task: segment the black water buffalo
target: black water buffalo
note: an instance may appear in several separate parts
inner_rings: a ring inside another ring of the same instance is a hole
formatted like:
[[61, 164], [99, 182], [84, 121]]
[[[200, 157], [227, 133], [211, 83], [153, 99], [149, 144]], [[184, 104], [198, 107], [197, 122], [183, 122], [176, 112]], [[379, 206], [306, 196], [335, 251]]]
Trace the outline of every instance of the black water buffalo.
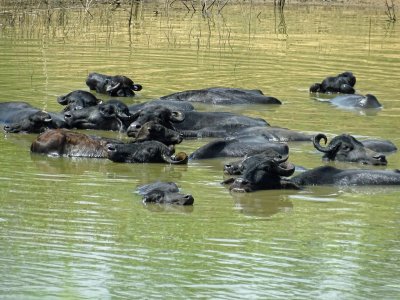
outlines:
[[269, 124], [264, 120], [260, 118], [254, 118], [228, 112], [206, 112], [188, 111], [184, 112], [178, 111], [173, 111], [166, 107], [160, 106], [153, 107], [146, 107], [136, 113], [133, 114], [134, 122], [130, 125], [134, 127], [141, 126], [147, 122], [152, 121], [159, 123], [170, 129], [174, 129], [182, 133], [186, 137], [212, 136], [217, 137], [221, 137], [225, 136], [230, 132], [235, 131], [241, 128], [256, 126], [268, 126]]
[[378, 100], [374, 95], [369, 94], [363, 95], [355, 94], [353, 95], [340, 95], [333, 98], [329, 100], [330, 103], [336, 106], [344, 108], [365, 109], [378, 109], [382, 108], [382, 106]]
[[385, 155], [371, 150], [367, 148], [359, 141], [350, 135], [344, 134], [334, 137], [326, 147], [320, 146], [320, 141], [323, 140], [327, 144], [327, 137], [323, 134], [319, 134], [314, 137], [313, 142], [314, 147], [318, 150], [324, 153], [323, 159], [329, 161], [338, 160], [336, 161], [356, 162], [364, 164], [381, 165], [386, 165], [387, 161]]
[[134, 128], [134, 126], [129, 126], [127, 131], [127, 135], [133, 138], [135, 142], [138, 142], [150, 140], [156, 140], [161, 142], [167, 145], [172, 145], [181, 143], [183, 139], [183, 135], [175, 130], [169, 129], [162, 125], [152, 121], [144, 124], [143, 126], [139, 126], [138, 128]]
[[4, 123], [4, 130], [7, 132], [17, 133], [18, 132], [35, 133], [39, 133], [49, 128], [63, 128], [68, 127], [67, 123], [65, 122], [62, 114], [49, 112], [45, 112], [37, 108], [33, 107], [29, 104], [25, 102], [4, 102], [0, 104], [0, 123]]
[[174, 156], [174, 150], [173, 146], [169, 146], [169, 147], [162, 143], [157, 141], [145, 141], [143, 142], [132, 143], [124, 144], [108, 144], [107, 148], [108, 150], [108, 158], [114, 162], [135, 163], [160, 163], [164, 162], [172, 164], [187, 164], [188, 158], [185, 152], [180, 152]]
[[368, 140], [362, 140], [361, 143], [367, 148], [373, 151], [381, 153], [383, 152], [385, 153], [389, 153], [397, 151], [397, 149], [396, 145], [392, 142], [388, 140], [370, 139], [366, 139]]
[[400, 170], [378, 170], [356, 169], [349, 169], [343, 170], [330, 166], [323, 166], [310, 170], [306, 171], [290, 179], [291, 182], [299, 186], [320, 185], [338, 185], [342, 186], [357, 185], [400, 185]]
[[152, 107], [158, 106], [162, 106], [166, 107], [172, 111], [182, 111], [182, 112], [195, 110], [194, 109], [194, 105], [187, 101], [165, 100], [161, 100], [157, 99], [156, 100], [152, 100], [147, 102], [137, 104], [129, 105], [128, 107], [131, 113], [135, 113], [143, 109], [143, 108], [151, 106]]
[[90, 73], [87, 78], [86, 81], [87, 86], [92, 90], [96, 90], [96, 92], [111, 95], [109, 96], [126, 97], [130, 97], [135, 95], [134, 91], [139, 91], [143, 88], [140, 84], [136, 84], [129, 78], [125, 76], [120, 75], [112, 76], [96, 73]]
[[70, 128], [85, 129], [112, 130], [117, 131], [125, 131], [132, 121], [133, 120], [128, 108], [123, 102], [116, 100], [110, 100], [95, 106], [87, 107], [82, 109], [65, 112], [64, 115], [65, 120]]
[[263, 136], [249, 136], [251, 137], [229, 138], [223, 139], [219, 139], [212, 141], [196, 150], [191, 154], [190, 153], [189, 159], [207, 159], [221, 157], [242, 157], [249, 155], [256, 154], [267, 150], [272, 149], [282, 155], [287, 155], [289, 150], [288, 145], [284, 143], [271, 142]]
[[87, 107], [94, 106], [101, 103], [101, 100], [97, 99], [92, 93], [86, 91], [80, 90], [76, 90], [62, 96], [57, 97], [57, 101], [58, 103], [65, 106], [63, 110], [63, 111], [67, 111], [81, 109]]
[[237, 161], [230, 162], [224, 165], [224, 173], [228, 175], [242, 175], [245, 169], [248, 169], [252, 167], [256, 164], [263, 160], [268, 159], [276, 160], [278, 161], [282, 159], [283, 158], [282, 154], [281, 154], [273, 149], [267, 149], [267, 150], [257, 154], [246, 156], [242, 159]]
[[316, 83], [311, 86], [309, 90], [313, 93], [319, 92], [322, 93], [336, 93], [353, 94], [355, 93], [354, 86], [356, 82], [356, 77], [350, 72], [345, 72], [336, 76], [330, 77], [325, 78], [321, 83]]
[[231, 135], [236, 137], [243, 136], [251, 136], [262, 135], [266, 137], [271, 141], [287, 142], [296, 141], [312, 141], [313, 136], [312, 135], [285, 128], [272, 126], [256, 126], [250, 127], [240, 129], [231, 133]]
[[113, 144], [121, 143], [123, 142], [115, 139], [92, 136], [81, 133], [75, 132], [65, 129], [50, 129], [39, 135], [32, 143], [30, 148], [32, 153], [46, 154], [52, 156], [84, 157], [101, 158], [108, 158], [108, 150], [107, 145], [112, 143]]
[[173, 204], [178, 205], [193, 205], [194, 199], [192, 195], [180, 193], [178, 187], [175, 183], [171, 182], [157, 182], [149, 184], [138, 187], [138, 193], [143, 196], [143, 203]]
[[281, 101], [274, 97], [266, 96], [259, 90], [252, 90], [235, 88], [213, 87], [214, 88], [209, 88], [194, 90], [190, 90], [179, 92], [164, 96], [160, 97], [161, 100], [173, 100], [194, 102], [198, 102], [223, 105], [224, 104], [248, 104], [252, 103], [265, 104], [281, 104]]
[[300, 189], [297, 185], [292, 183], [289, 179], [284, 179], [280, 177], [289, 177], [295, 172], [295, 166], [287, 162], [288, 156], [285, 156], [280, 158], [276, 157], [272, 158], [268, 155], [264, 157], [260, 156], [248, 163], [241, 176], [236, 178], [230, 178], [224, 181], [223, 184], [230, 184], [229, 189], [233, 192], [252, 192], [257, 190], [276, 189]]

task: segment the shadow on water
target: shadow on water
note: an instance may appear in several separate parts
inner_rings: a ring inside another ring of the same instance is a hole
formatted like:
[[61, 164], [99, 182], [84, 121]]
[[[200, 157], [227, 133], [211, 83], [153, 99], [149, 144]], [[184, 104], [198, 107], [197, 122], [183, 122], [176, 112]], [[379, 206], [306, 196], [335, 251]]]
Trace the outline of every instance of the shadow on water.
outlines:
[[247, 193], [231, 193], [233, 198], [234, 204], [235, 209], [245, 215], [252, 216], [269, 218], [279, 213], [287, 213], [292, 211], [293, 207], [293, 202], [287, 197], [290, 192], [262, 191], [257, 191], [259, 192]]

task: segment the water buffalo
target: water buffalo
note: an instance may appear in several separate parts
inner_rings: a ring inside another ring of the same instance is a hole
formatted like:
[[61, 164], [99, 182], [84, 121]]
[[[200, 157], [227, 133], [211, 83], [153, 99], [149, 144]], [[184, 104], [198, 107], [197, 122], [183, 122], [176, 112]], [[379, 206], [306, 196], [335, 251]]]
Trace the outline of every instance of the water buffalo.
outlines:
[[152, 121], [146, 123], [142, 126], [138, 125], [138, 129], [133, 126], [129, 126], [127, 131], [127, 135], [133, 138], [135, 142], [139, 142], [149, 140], [156, 140], [161, 142], [167, 145], [172, 145], [181, 143], [183, 139], [183, 135], [175, 130], [169, 129], [162, 125]]
[[378, 170], [356, 169], [349, 169], [343, 170], [330, 166], [323, 166], [310, 170], [306, 171], [290, 179], [292, 183], [300, 186], [317, 185], [339, 185], [343, 186], [354, 185], [400, 185], [400, 170]]
[[175, 183], [171, 182], [155, 182], [150, 184], [149, 184], [138, 187], [138, 193], [143, 196], [143, 203], [173, 204], [178, 205], [193, 205], [194, 199], [192, 195], [188, 194], [183, 194], [179, 192], [179, 188]]
[[312, 141], [313, 136], [308, 134], [285, 128], [272, 126], [256, 126], [252, 127], [242, 128], [238, 130], [231, 133], [231, 135], [236, 137], [245, 136], [253, 136], [262, 135], [266, 137], [272, 141], [284, 142], [299, 141]]
[[382, 106], [374, 95], [368, 94], [365, 95], [365, 96], [357, 94], [353, 94], [355, 95], [340, 95], [333, 98], [329, 100], [330, 103], [336, 106], [344, 108], [367, 109], [378, 109], [382, 108]]
[[265, 104], [281, 104], [281, 101], [274, 97], [266, 96], [259, 90], [252, 90], [235, 88], [213, 87], [214, 88], [209, 88], [194, 90], [189, 90], [171, 94], [169, 95], [160, 97], [161, 100], [173, 100], [194, 102], [198, 102], [223, 105], [224, 104], [248, 104], [252, 103]]
[[123, 142], [115, 139], [92, 136], [81, 133], [75, 132], [65, 129], [55, 129], [51, 130], [48, 130], [38, 136], [31, 144], [31, 152], [34, 153], [46, 154], [52, 156], [84, 157], [99, 158], [108, 158], [107, 145], [110, 144], [115, 144]]
[[107, 148], [108, 152], [108, 158], [114, 162], [135, 163], [160, 163], [164, 162], [172, 164], [187, 164], [188, 158], [185, 152], [180, 152], [174, 156], [174, 150], [173, 146], [169, 146], [169, 147], [162, 143], [157, 141], [145, 141], [143, 142], [132, 143], [126, 144], [108, 144]]
[[295, 172], [295, 166], [287, 162], [288, 156], [285, 156], [280, 158], [276, 157], [272, 158], [268, 156], [264, 157], [260, 157], [256, 160], [251, 161], [243, 171], [243, 173], [240, 177], [234, 178], [230, 178], [224, 181], [223, 184], [230, 184], [229, 189], [233, 192], [252, 192], [257, 190], [276, 189], [299, 189], [299, 187], [288, 179], [283, 179], [280, 177], [289, 177]]
[[319, 134], [314, 137], [313, 142], [314, 147], [318, 150], [324, 153], [323, 159], [329, 161], [338, 160], [336, 161], [356, 162], [364, 164], [381, 165], [386, 165], [387, 161], [385, 155], [371, 150], [365, 147], [362, 143], [352, 136], [347, 134], [344, 134], [334, 137], [326, 147], [320, 146], [320, 141], [323, 140], [327, 144], [327, 137], [323, 134]]
[[132, 121], [133, 120], [128, 108], [123, 102], [116, 100], [110, 100], [95, 106], [87, 107], [82, 109], [65, 112], [64, 115], [65, 120], [70, 128], [85, 129], [112, 130], [117, 131], [125, 131]]
[[151, 106], [152, 107], [158, 106], [162, 106], [166, 107], [172, 111], [182, 111], [182, 112], [195, 110], [194, 109], [194, 105], [187, 101], [165, 100], [161, 100], [157, 99], [156, 100], [152, 100], [147, 102], [131, 105], [128, 106], [129, 109], [131, 113], [135, 113], [143, 109], [143, 108]]
[[188, 111], [184, 112], [178, 111], [173, 111], [166, 107], [160, 106], [153, 107], [146, 107], [138, 112], [133, 114], [134, 122], [130, 125], [135, 127], [140, 126], [149, 121], [153, 121], [161, 124], [168, 128], [176, 130], [180, 132], [186, 137], [191, 137], [208, 136], [221, 137], [225, 136], [230, 132], [235, 131], [241, 128], [256, 126], [268, 126], [269, 124], [264, 120], [260, 118], [254, 118], [228, 112], [206, 112]]
[[231, 138], [219, 139], [212, 141], [196, 150], [191, 154], [190, 153], [189, 159], [207, 159], [221, 157], [242, 157], [262, 152], [267, 150], [272, 149], [282, 155], [287, 155], [289, 150], [288, 145], [284, 143], [271, 142], [263, 136], [251, 136], [249, 137]]
[[366, 140], [362, 140], [361, 143], [367, 148], [373, 151], [381, 153], [383, 152], [385, 153], [389, 153], [397, 151], [397, 149], [396, 145], [392, 142], [388, 140], [372, 139], [368, 139]]
[[129, 78], [125, 76], [120, 75], [112, 76], [96, 73], [90, 73], [86, 79], [86, 83], [90, 90], [95, 90], [99, 93], [108, 94], [109, 96], [126, 97], [131, 97], [135, 95], [134, 91], [139, 91], [143, 88], [140, 84], [136, 84]]
[[32, 133], [39, 133], [49, 128], [64, 128], [68, 126], [61, 114], [49, 112], [45, 112], [37, 108], [33, 107], [29, 104], [25, 102], [4, 102], [0, 104], [0, 123], [4, 123], [4, 131], [15, 133], [21, 132]]
[[316, 83], [312, 85], [309, 90], [313, 93], [319, 92], [320, 93], [336, 93], [353, 94], [355, 93], [354, 86], [356, 82], [356, 77], [350, 72], [345, 72], [335, 76], [331, 77], [327, 77], [320, 83]]
[[267, 150], [257, 154], [251, 155], [246, 155], [243, 159], [225, 164], [224, 167], [224, 173], [228, 175], [242, 175], [245, 169], [248, 169], [259, 163], [261, 161], [267, 159], [277, 160], [278, 161], [284, 157], [278, 152], [273, 149], [267, 149]]
[[101, 103], [101, 100], [97, 99], [92, 93], [86, 91], [80, 90], [76, 90], [64, 95], [57, 98], [58, 103], [65, 106], [63, 110], [63, 111], [67, 111], [81, 109], [87, 107], [94, 106]]

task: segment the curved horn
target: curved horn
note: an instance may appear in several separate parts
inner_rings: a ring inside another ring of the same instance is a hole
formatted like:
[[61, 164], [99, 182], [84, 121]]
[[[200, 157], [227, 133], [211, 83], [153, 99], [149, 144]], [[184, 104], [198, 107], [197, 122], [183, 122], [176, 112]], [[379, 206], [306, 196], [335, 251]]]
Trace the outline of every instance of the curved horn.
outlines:
[[295, 169], [295, 166], [293, 164], [289, 163], [287, 164], [281, 165], [277, 165], [275, 166], [275, 170], [276, 170], [278, 175], [286, 177], [290, 176], [294, 173]]
[[179, 111], [172, 111], [171, 113], [170, 120], [173, 122], [182, 122], [185, 118], [185, 114], [183, 112]]
[[327, 138], [325, 134], [320, 133], [315, 136], [314, 136], [313, 140], [313, 144], [316, 149], [322, 152], [327, 153], [331, 152], [333, 149], [332, 145], [326, 147], [322, 147], [320, 144], [321, 139], [323, 139], [325, 144], [327, 143]]
[[112, 85], [112, 83], [106, 88], [106, 92], [110, 92], [113, 91], [118, 88], [121, 84], [120, 82], [116, 83], [118, 84]]

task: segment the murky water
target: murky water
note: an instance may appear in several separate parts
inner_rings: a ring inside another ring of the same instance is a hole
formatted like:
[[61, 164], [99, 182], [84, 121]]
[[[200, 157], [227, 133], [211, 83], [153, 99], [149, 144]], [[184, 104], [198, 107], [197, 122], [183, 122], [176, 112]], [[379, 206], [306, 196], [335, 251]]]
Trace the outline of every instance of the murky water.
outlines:
[[[131, 298], [296, 299], [397, 299], [400, 292], [399, 250], [400, 246], [400, 188], [352, 188], [318, 187], [297, 191], [265, 191], [242, 195], [232, 195], [219, 183], [223, 180], [222, 167], [228, 159], [193, 161], [186, 166], [173, 166], [157, 164], [117, 164], [107, 160], [55, 158], [29, 154], [29, 145], [36, 135], [4, 134], [0, 135], [0, 271], [0, 299], [90, 299]], [[400, 37], [398, 24], [387, 23], [383, 9], [362, 9], [287, 5], [283, 14], [274, 11], [272, 6], [247, 4], [225, 7], [219, 16], [214, 9], [206, 16], [199, 11], [187, 13], [184, 6], [176, 1], [174, 8], [152, 5], [138, 6], [129, 30], [129, 6], [114, 11], [91, 9], [89, 15], [80, 9], [25, 12], [15, 17], [5, 7], [0, 14], [0, 101], [22, 100], [49, 111], [61, 110], [56, 97], [76, 89], [86, 89], [85, 78], [89, 72], [126, 75], [145, 86], [136, 98], [124, 100], [129, 104], [148, 100], [177, 91], [215, 86], [257, 88], [284, 101], [281, 107], [249, 106], [229, 107], [198, 105], [201, 110], [227, 110], [264, 118], [272, 124], [298, 130], [336, 134], [345, 132], [361, 137], [379, 137], [391, 140], [399, 146], [400, 112]], [[374, 115], [342, 110], [315, 100], [307, 91], [312, 83], [350, 69], [357, 77], [357, 92], [374, 94], [384, 105], [383, 110]], [[136, 186], [157, 180], [173, 181], [195, 198], [194, 207], [144, 206], [135, 191]], [[321, 155], [308, 143], [291, 143], [290, 161], [307, 169], [321, 165]], [[176, 149], [190, 153], [209, 140], [183, 141]], [[388, 157], [388, 169], [400, 168], [400, 159], [398, 152]], [[96, 132], [110, 136], [120, 136], [106, 132]]]

